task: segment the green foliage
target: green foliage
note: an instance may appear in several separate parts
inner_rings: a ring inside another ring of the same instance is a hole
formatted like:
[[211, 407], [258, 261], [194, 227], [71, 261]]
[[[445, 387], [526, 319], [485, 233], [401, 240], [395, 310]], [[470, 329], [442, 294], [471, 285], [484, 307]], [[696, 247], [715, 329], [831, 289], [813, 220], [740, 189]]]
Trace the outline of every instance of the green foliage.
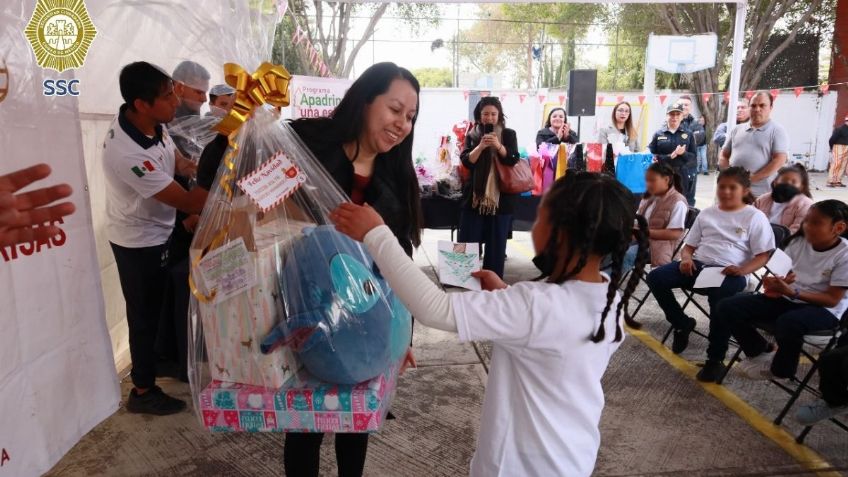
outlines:
[[453, 71], [449, 68], [420, 68], [412, 71], [422, 87], [448, 87], [452, 86], [453, 80]]

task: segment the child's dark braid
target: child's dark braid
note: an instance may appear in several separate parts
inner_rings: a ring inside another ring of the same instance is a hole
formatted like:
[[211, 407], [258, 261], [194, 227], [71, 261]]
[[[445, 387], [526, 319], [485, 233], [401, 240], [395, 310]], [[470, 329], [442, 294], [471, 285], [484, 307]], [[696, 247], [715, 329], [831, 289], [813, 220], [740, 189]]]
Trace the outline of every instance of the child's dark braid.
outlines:
[[[638, 283], [638, 279], [642, 274], [647, 257], [645, 232], [648, 228], [643, 218], [638, 222], [640, 230], [634, 232], [635, 211], [632, 205], [632, 194], [613, 178], [591, 173], [569, 172], [565, 178], [558, 180], [547, 194], [543, 205], [547, 212], [551, 228], [551, 237], [545, 251], [549, 259], [554, 263], [549, 281], [553, 283], [562, 283], [578, 274], [585, 266], [590, 255], [612, 257], [612, 267], [606, 305], [602, 313], [600, 327], [591, 338], [595, 343], [605, 339], [605, 322], [615, 301], [618, 285], [622, 278], [623, 261], [632, 236], [636, 235], [639, 245], [635, 274], [628, 282], [625, 293], [615, 310], [616, 329], [616, 341], [622, 338], [619, 322], [621, 311], [625, 309], [625, 322], [632, 326], [639, 327], [627, 314], [627, 301]], [[575, 256], [579, 257], [573, 267], [569, 267]]]
[[[604, 324], [605, 320], [608, 315], [618, 290], [618, 284], [622, 277], [623, 260], [630, 240], [622, 239], [616, 248], [610, 255], [612, 261], [611, 268], [611, 272], [607, 292], [607, 302], [603, 311], [600, 325], [597, 331], [591, 336], [591, 340], [596, 343], [602, 341], [605, 337], [605, 329]], [[621, 340], [620, 329], [617, 325], [616, 336], [615, 341]], [[618, 317], [618, 309], [615, 316]]]
[[624, 289], [623, 294], [617, 313], [621, 312], [623, 307], [625, 323], [632, 328], [639, 329], [642, 325], [630, 316], [629, 307], [629, 300], [639, 283], [645, 267], [650, 261], [649, 227], [645, 218], [640, 215], [636, 215], [637, 226], [633, 233], [637, 243], [637, 253], [634, 268]]

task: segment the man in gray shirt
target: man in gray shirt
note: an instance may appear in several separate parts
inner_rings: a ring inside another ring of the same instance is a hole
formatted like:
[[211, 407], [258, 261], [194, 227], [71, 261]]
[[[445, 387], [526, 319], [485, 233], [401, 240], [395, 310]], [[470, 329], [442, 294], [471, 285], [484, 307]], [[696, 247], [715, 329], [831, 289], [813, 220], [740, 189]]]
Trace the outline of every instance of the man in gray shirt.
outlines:
[[789, 143], [788, 135], [783, 127], [770, 119], [774, 99], [766, 92], [759, 92], [750, 99], [750, 122], [736, 126], [729, 134], [721, 152], [719, 164], [720, 168], [725, 168], [729, 166], [740, 166], [751, 172], [751, 192], [757, 197], [771, 191], [771, 183], [774, 179], [778, 170], [787, 162]]
[[[743, 97], [738, 99], [736, 114], [736, 124], [738, 125], [749, 122], [750, 117], [748, 99]], [[719, 149], [719, 155], [721, 149], [724, 145], [727, 135], [727, 123], [723, 121], [716, 129], [713, 136], [712, 141]]]

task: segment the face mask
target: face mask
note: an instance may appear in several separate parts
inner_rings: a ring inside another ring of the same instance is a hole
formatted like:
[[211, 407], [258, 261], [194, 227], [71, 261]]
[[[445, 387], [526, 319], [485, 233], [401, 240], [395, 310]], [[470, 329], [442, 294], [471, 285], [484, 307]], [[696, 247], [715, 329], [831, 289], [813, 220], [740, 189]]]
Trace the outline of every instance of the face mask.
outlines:
[[537, 255], [532, 259], [532, 263], [537, 267], [544, 276], [548, 276], [552, 273], [553, 269], [553, 262], [547, 254], [543, 252]]
[[772, 198], [775, 202], [780, 203], [786, 203], [802, 192], [798, 188], [790, 184], [783, 183], [775, 185], [772, 191]]

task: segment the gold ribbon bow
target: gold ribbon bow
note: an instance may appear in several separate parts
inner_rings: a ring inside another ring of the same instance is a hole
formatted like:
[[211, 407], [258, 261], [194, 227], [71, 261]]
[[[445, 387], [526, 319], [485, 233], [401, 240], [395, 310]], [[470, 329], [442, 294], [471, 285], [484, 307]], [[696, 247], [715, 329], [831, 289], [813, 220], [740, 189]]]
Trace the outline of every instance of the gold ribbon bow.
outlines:
[[[289, 86], [291, 75], [284, 67], [265, 62], [251, 75], [239, 65], [234, 63], [226, 63], [224, 66], [225, 82], [236, 89], [234, 106], [226, 117], [216, 125], [214, 129], [229, 137], [229, 148], [223, 159], [226, 169], [218, 181], [228, 200], [232, 201], [234, 194], [233, 185], [236, 179], [235, 160], [239, 147], [234, 135], [249, 118], [255, 108], [266, 103], [279, 107], [290, 105]], [[216, 290], [212, 290], [208, 296], [203, 294], [196, 285], [193, 275], [200, 262], [208, 252], [217, 248], [225, 243], [229, 232], [229, 224], [225, 224], [217, 232], [210, 244], [193, 260], [189, 278], [190, 291], [201, 303], [211, 303], [215, 298]]]
[[266, 103], [279, 107], [290, 105], [289, 86], [291, 76], [287, 70], [282, 66], [265, 62], [251, 75], [236, 63], [225, 63], [224, 68], [225, 82], [236, 89], [234, 105], [229, 113], [214, 129], [228, 136], [232, 136], [250, 116], [255, 108]]

